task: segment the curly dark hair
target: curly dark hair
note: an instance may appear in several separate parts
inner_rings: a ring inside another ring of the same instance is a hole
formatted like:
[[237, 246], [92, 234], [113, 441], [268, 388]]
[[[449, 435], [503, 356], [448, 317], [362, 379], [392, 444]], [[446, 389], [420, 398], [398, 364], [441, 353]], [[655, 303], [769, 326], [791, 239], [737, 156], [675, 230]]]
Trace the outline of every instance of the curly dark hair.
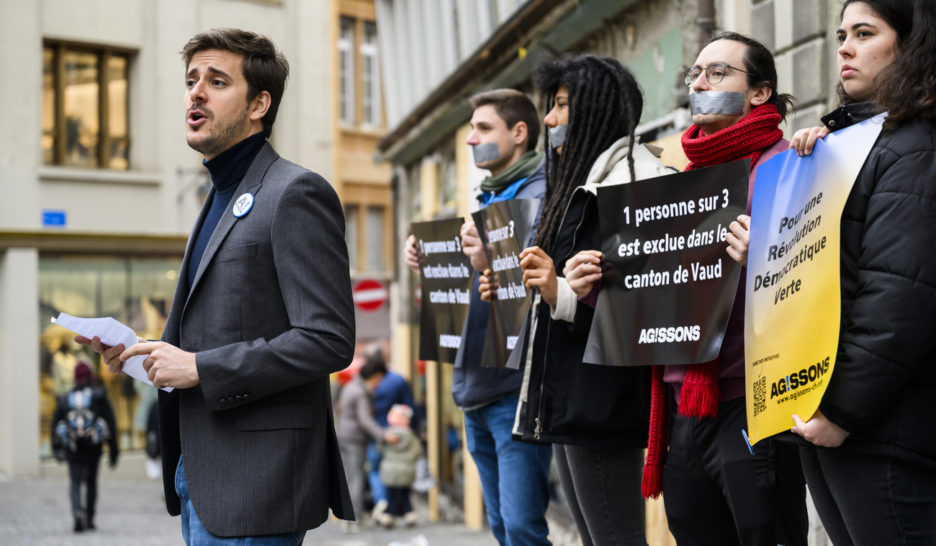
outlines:
[[916, 119], [936, 120], [936, 21], [936, 4], [931, 0], [846, 0], [843, 4], [840, 21], [848, 5], [860, 2], [865, 4], [897, 32], [896, 58], [875, 77], [875, 101], [880, 107], [889, 112], [884, 128], [896, 127]]
[[247, 95], [248, 103], [263, 91], [267, 91], [271, 98], [270, 106], [262, 121], [265, 136], [270, 137], [272, 129], [284, 91], [289, 71], [289, 65], [283, 54], [277, 51], [274, 44], [269, 38], [249, 31], [232, 28], [219, 28], [195, 35], [186, 43], [181, 53], [187, 69], [195, 53], [210, 49], [229, 51], [243, 57], [242, 70], [248, 86]]
[[628, 161], [632, 180], [635, 176], [632, 153], [635, 142], [634, 132], [642, 114], [643, 96], [634, 76], [615, 59], [591, 55], [546, 60], [539, 65], [534, 74], [534, 85], [546, 97], [547, 111], [551, 109], [558, 89], [565, 86], [569, 95], [569, 118], [567, 135], [560, 156], [549, 144], [549, 135], [546, 131], [547, 167], [548, 177], [546, 195], [535, 243], [548, 253], [553, 247], [560, 222], [573, 191], [586, 182], [588, 174], [597, 157], [618, 139], [629, 135]]

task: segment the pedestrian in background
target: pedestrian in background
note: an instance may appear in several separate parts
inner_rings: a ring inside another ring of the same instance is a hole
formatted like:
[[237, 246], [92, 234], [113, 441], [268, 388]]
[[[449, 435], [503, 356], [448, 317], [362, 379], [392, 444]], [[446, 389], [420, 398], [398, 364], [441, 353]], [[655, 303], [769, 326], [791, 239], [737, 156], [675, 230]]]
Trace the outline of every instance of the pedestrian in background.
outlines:
[[93, 375], [90, 367], [80, 360], [74, 368], [74, 386], [71, 392], [57, 397], [57, 403], [52, 419], [52, 444], [56, 459], [68, 461], [70, 485], [69, 494], [74, 524], [74, 532], [97, 529], [94, 520], [97, 495], [98, 471], [104, 443], [108, 446], [109, 464], [112, 469], [116, 466], [119, 455], [114, 414], [104, 387], [93, 386]]
[[[391, 408], [398, 403], [415, 408], [412, 391], [405, 378], [389, 369], [374, 391], [375, 419], [381, 427], [388, 427], [387, 416]], [[376, 440], [371, 440], [367, 445], [368, 483], [374, 503], [374, 507], [371, 514], [374, 519], [378, 519], [387, 507], [388, 503], [386, 488], [380, 478], [379, 471], [381, 463], [381, 454]], [[383, 349], [379, 346], [371, 346], [365, 351], [367, 359], [375, 359], [385, 362]], [[415, 412], [409, 426], [418, 435], [419, 424]]]
[[342, 522], [342, 529], [347, 532], [358, 532], [359, 522], [363, 521], [365, 506], [364, 500], [367, 476], [365, 467], [367, 444], [372, 439], [392, 444], [399, 440], [376, 422], [373, 398], [373, 392], [387, 373], [386, 367], [382, 360], [371, 358], [361, 366], [357, 375], [341, 389], [336, 407], [337, 431], [338, 440], [355, 515], [357, 521]]
[[379, 523], [388, 528], [393, 526], [395, 517], [402, 517], [406, 526], [414, 526], [418, 520], [412, 506], [410, 496], [411, 488], [416, 476], [416, 463], [422, 454], [422, 447], [418, 438], [411, 429], [411, 421], [413, 414], [413, 409], [407, 405], [397, 404], [391, 408], [386, 417], [390, 427], [388, 432], [396, 438], [396, 443], [381, 442], [380, 450], [383, 457], [380, 472], [381, 481], [387, 487], [388, 506], [386, 512], [380, 515]]

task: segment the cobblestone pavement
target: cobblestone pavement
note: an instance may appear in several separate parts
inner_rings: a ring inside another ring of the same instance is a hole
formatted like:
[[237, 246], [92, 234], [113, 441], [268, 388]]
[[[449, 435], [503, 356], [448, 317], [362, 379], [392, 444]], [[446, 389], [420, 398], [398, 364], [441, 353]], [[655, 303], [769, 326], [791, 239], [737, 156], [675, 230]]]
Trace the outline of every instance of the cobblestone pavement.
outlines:
[[[115, 476], [102, 464], [100, 479], [96, 523], [99, 530], [73, 534], [67, 494], [68, 480], [61, 475], [38, 478], [11, 478], [0, 475], [0, 544], [7, 546], [33, 545], [50, 546], [157, 546], [182, 544], [178, 518], [169, 517], [164, 510], [161, 482], [132, 477], [128, 478]], [[337, 522], [329, 521], [318, 529], [308, 532], [303, 545], [316, 546], [492, 546], [497, 544], [488, 531], [474, 531], [457, 524], [427, 523], [423, 513], [422, 522], [415, 528], [386, 530], [367, 527], [357, 534], [343, 534]]]

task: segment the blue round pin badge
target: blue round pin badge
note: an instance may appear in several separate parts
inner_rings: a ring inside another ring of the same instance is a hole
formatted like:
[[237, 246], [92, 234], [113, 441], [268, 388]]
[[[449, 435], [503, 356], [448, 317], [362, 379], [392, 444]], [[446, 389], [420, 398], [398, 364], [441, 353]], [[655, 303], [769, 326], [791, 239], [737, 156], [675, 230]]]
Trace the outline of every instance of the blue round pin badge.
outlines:
[[234, 204], [232, 212], [236, 218], [240, 218], [246, 215], [251, 209], [254, 203], [254, 194], [247, 192], [237, 198]]

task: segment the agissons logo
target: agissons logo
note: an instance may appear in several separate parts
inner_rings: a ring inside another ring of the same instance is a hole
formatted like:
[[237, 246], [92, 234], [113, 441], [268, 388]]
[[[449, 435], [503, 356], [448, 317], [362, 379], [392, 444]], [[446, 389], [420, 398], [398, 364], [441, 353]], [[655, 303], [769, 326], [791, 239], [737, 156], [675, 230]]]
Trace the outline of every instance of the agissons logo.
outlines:
[[700, 338], [700, 325], [688, 325], [686, 326], [650, 328], [645, 328], [641, 330], [638, 342], [639, 344], [654, 343], [666, 343], [677, 342], [698, 341]]
[[778, 380], [772, 384], [770, 397], [773, 398], [795, 390], [817, 380], [828, 372], [830, 364], [830, 358], [827, 356], [821, 361]]

